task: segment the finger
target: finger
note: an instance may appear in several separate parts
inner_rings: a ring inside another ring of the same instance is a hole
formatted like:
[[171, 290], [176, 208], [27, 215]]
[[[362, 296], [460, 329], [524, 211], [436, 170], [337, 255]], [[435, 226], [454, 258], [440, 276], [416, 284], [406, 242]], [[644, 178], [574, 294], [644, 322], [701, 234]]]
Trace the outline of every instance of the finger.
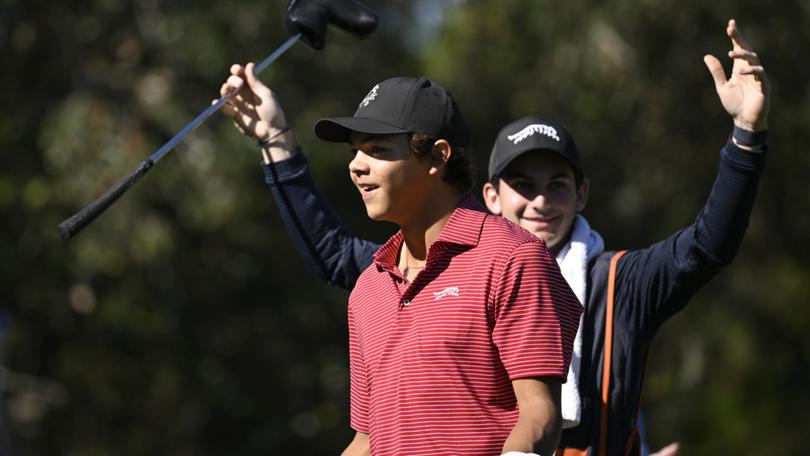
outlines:
[[225, 96], [232, 92], [233, 91], [238, 89], [227, 82], [223, 83], [220, 89], [220, 94], [221, 96]]
[[[240, 109], [236, 106], [235, 106], [229, 102], [231, 101], [226, 101], [226, 102], [222, 104], [221, 108], [222, 112], [230, 115], [231, 114], [240, 114]], [[214, 100], [214, 102], [215, 102], [219, 100]]]
[[727, 34], [731, 39], [734, 46], [735, 50], [740, 48], [747, 50], [752, 50], [750, 43], [746, 40], [737, 26], [736, 21], [732, 18], [729, 22], [727, 29]]
[[241, 76], [231, 75], [228, 79], [227, 83], [231, 86], [236, 88], [237, 92], [235, 93], [233, 98], [248, 103], [254, 103], [256, 97], [254, 92], [245, 81]]
[[759, 62], [759, 58], [757, 53], [753, 51], [741, 49], [735, 49], [728, 52], [728, 56], [733, 59], [743, 59], [749, 62], [755, 64]]
[[228, 117], [233, 118], [235, 121], [236, 116], [239, 114], [237, 110], [232, 106], [226, 103], [221, 106], [220, 109], [221, 112]]
[[724, 85], [727, 81], [725, 73], [721, 63], [717, 58], [711, 55], [704, 55], [704, 62], [708, 69], [714, 81], [715, 85], [718, 89]]
[[240, 91], [235, 91], [235, 89], [231, 87], [231, 91], [224, 94], [223, 97], [227, 97], [226, 103], [230, 103], [239, 109], [243, 109], [243, 107], [249, 108], [249, 106], [246, 102]]
[[[239, 109], [234, 106], [227, 101], [220, 106], [219, 110], [225, 115], [229, 117], [233, 118], [240, 114]], [[220, 100], [212, 100], [212, 105], [218, 102]]]
[[254, 116], [249, 115], [244, 112], [226, 104], [222, 106], [221, 111], [227, 116], [231, 118], [235, 125], [243, 134], [248, 130], [247, 126], [251, 124], [255, 124], [256, 120]]
[[[245, 102], [241, 95], [238, 93], [226, 100], [223, 106], [226, 106], [232, 109], [236, 112], [250, 112], [254, 109], [250, 104]], [[234, 88], [229, 83], [224, 83], [221, 87], [220, 92], [222, 97], [228, 96]]]
[[244, 73], [244, 69], [241, 65], [237, 64], [233, 64], [230, 69], [231, 74], [235, 75], [240, 76]]
[[[220, 107], [220, 111], [226, 116], [230, 118], [233, 122], [235, 126], [242, 134], [246, 134], [246, 130], [245, 125], [247, 124], [246, 117], [239, 111], [232, 106], [226, 103]], [[216, 103], [217, 100], [214, 100], [211, 104]]]
[[256, 77], [255, 72], [255, 65], [251, 62], [246, 65], [245, 71], [247, 82], [251, 89], [255, 93], [265, 93], [267, 94], [271, 93], [270, 89]]
[[247, 82], [250, 87], [254, 89], [261, 83], [257, 79], [255, 73], [255, 66], [252, 62], [248, 62], [245, 68], [245, 73]]
[[253, 114], [255, 110], [255, 106], [252, 102], [248, 102], [244, 100], [238, 95], [228, 100], [226, 103], [230, 105], [235, 109], [240, 112]]
[[240, 133], [245, 134], [247, 134], [243, 124], [240, 122], [239, 118], [235, 115], [231, 116], [229, 116], [231, 119], [234, 125]]
[[242, 89], [242, 88], [244, 84], [244, 80], [240, 77], [235, 75], [230, 75], [227, 80], [227, 84], [237, 89]]
[[745, 75], [751, 74], [758, 75], [762, 75], [766, 72], [763, 66], [751, 66], [748, 68], [746, 68], [739, 71], [740, 74]]

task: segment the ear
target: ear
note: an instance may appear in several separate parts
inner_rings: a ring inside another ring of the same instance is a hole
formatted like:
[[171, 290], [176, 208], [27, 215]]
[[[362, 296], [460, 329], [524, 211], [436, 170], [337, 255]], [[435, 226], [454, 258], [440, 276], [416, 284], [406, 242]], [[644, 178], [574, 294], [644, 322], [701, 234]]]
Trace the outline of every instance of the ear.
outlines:
[[483, 191], [483, 199], [487, 207], [492, 213], [497, 215], [501, 215], [501, 208], [499, 196], [498, 192], [495, 186], [491, 182], [486, 182], [483, 186], [482, 193]]
[[577, 195], [576, 208], [577, 212], [581, 212], [585, 207], [588, 199], [589, 193], [589, 181], [583, 178], [582, 182], [577, 190]]
[[441, 170], [445, 168], [451, 157], [454, 152], [450, 143], [443, 139], [439, 139], [433, 144], [433, 148], [431, 152], [431, 167], [429, 173], [435, 175], [441, 172]]

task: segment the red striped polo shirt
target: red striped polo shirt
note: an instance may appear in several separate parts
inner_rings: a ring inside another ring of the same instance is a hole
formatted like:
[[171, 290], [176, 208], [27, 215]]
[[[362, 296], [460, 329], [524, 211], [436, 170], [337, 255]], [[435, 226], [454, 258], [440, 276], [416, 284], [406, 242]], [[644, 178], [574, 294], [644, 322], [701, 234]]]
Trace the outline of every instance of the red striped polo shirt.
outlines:
[[498, 455], [519, 414], [511, 380], [532, 377], [554, 377], [565, 380], [581, 308], [542, 240], [500, 217], [490, 214], [470, 195], [454, 211], [440, 235], [428, 250], [425, 267], [410, 284], [396, 267], [403, 236], [400, 231], [376, 252], [373, 263], [362, 273], [349, 299], [351, 425], [355, 430], [369, 434], [371, 451], [375, 456], [431, 454]]

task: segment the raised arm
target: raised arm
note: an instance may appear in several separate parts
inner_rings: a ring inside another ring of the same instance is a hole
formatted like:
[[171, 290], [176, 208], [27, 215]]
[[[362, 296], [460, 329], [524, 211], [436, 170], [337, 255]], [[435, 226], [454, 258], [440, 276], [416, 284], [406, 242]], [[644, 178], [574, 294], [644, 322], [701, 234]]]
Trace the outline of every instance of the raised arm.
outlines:
[[670, 237], [646, 249], [635, 250], [622, 257], [618, 270], [617, 298], [638, 304], [616, 310], [628, 326], [652, 336], [666, 319], [684, 307], [697, 290], [714, 277], [721, 267], [731, 262], [736, 254], [746, 231], [755, 198], [760, 174], [765, 162], [769, 86], [765, 71], [756, 54], [737, 28], [735, 21], [730, 20], [725, 33], [731, 38], [732, 49], [728, 55], [734, 61], [731, 76], [727, 78], [718, 59], [710, 55], [705, 56], [704, 60], [713, 78], [721, 103], [733, 120], [734, 128], [733, 137], [721, 151], [717, 176], [706, 203], [693, 224]]
[[355, 236], [346, 230], [336, 213], [314, 183], [305, 158], [298, 150], [298, 146], [282, 108], [275, 94], [253, 75], [253, 64], [244, 66], [232, 65], [230, 76], [221, 88], [222, 95], [236, 88], [239, 93], [223, 106], [223, 113], [233, 119], [236, 126], [242, 133], [258, 141], [262, 156], [266, 180], [271, 189], [285, 224], [296, 248], [311, 272], [332, 284], [348, 289], [352, 288], [362, 270], [370, 264], [378, 245]]

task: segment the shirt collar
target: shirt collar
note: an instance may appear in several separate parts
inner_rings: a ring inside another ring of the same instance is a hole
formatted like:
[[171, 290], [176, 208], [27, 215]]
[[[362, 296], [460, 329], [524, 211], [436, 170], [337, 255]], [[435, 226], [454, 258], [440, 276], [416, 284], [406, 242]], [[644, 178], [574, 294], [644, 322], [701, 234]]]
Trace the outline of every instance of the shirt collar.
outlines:
[[458, 205], [440, 234], [436, 242], [456, 244], [467, 246], [475, 246], [478, 244], [484, 220], [489, 213], [485, 207], [472, 195], [467, 194]]
[[[461, 201], [454, 210], [450, 218], [434, 244], [455, 244], [473, 247], [477, 245], [479, 241], [484, 221], [489, 213], [485, 207], [472, 195], [468, 194]], [[396, 267], [399, 253], [404, 237], [401, 229], [385, 243], [374, 255], [374, 261], [381, 269], [390, 270]], [[432, 245], [429, 250], [434, 250]]]

